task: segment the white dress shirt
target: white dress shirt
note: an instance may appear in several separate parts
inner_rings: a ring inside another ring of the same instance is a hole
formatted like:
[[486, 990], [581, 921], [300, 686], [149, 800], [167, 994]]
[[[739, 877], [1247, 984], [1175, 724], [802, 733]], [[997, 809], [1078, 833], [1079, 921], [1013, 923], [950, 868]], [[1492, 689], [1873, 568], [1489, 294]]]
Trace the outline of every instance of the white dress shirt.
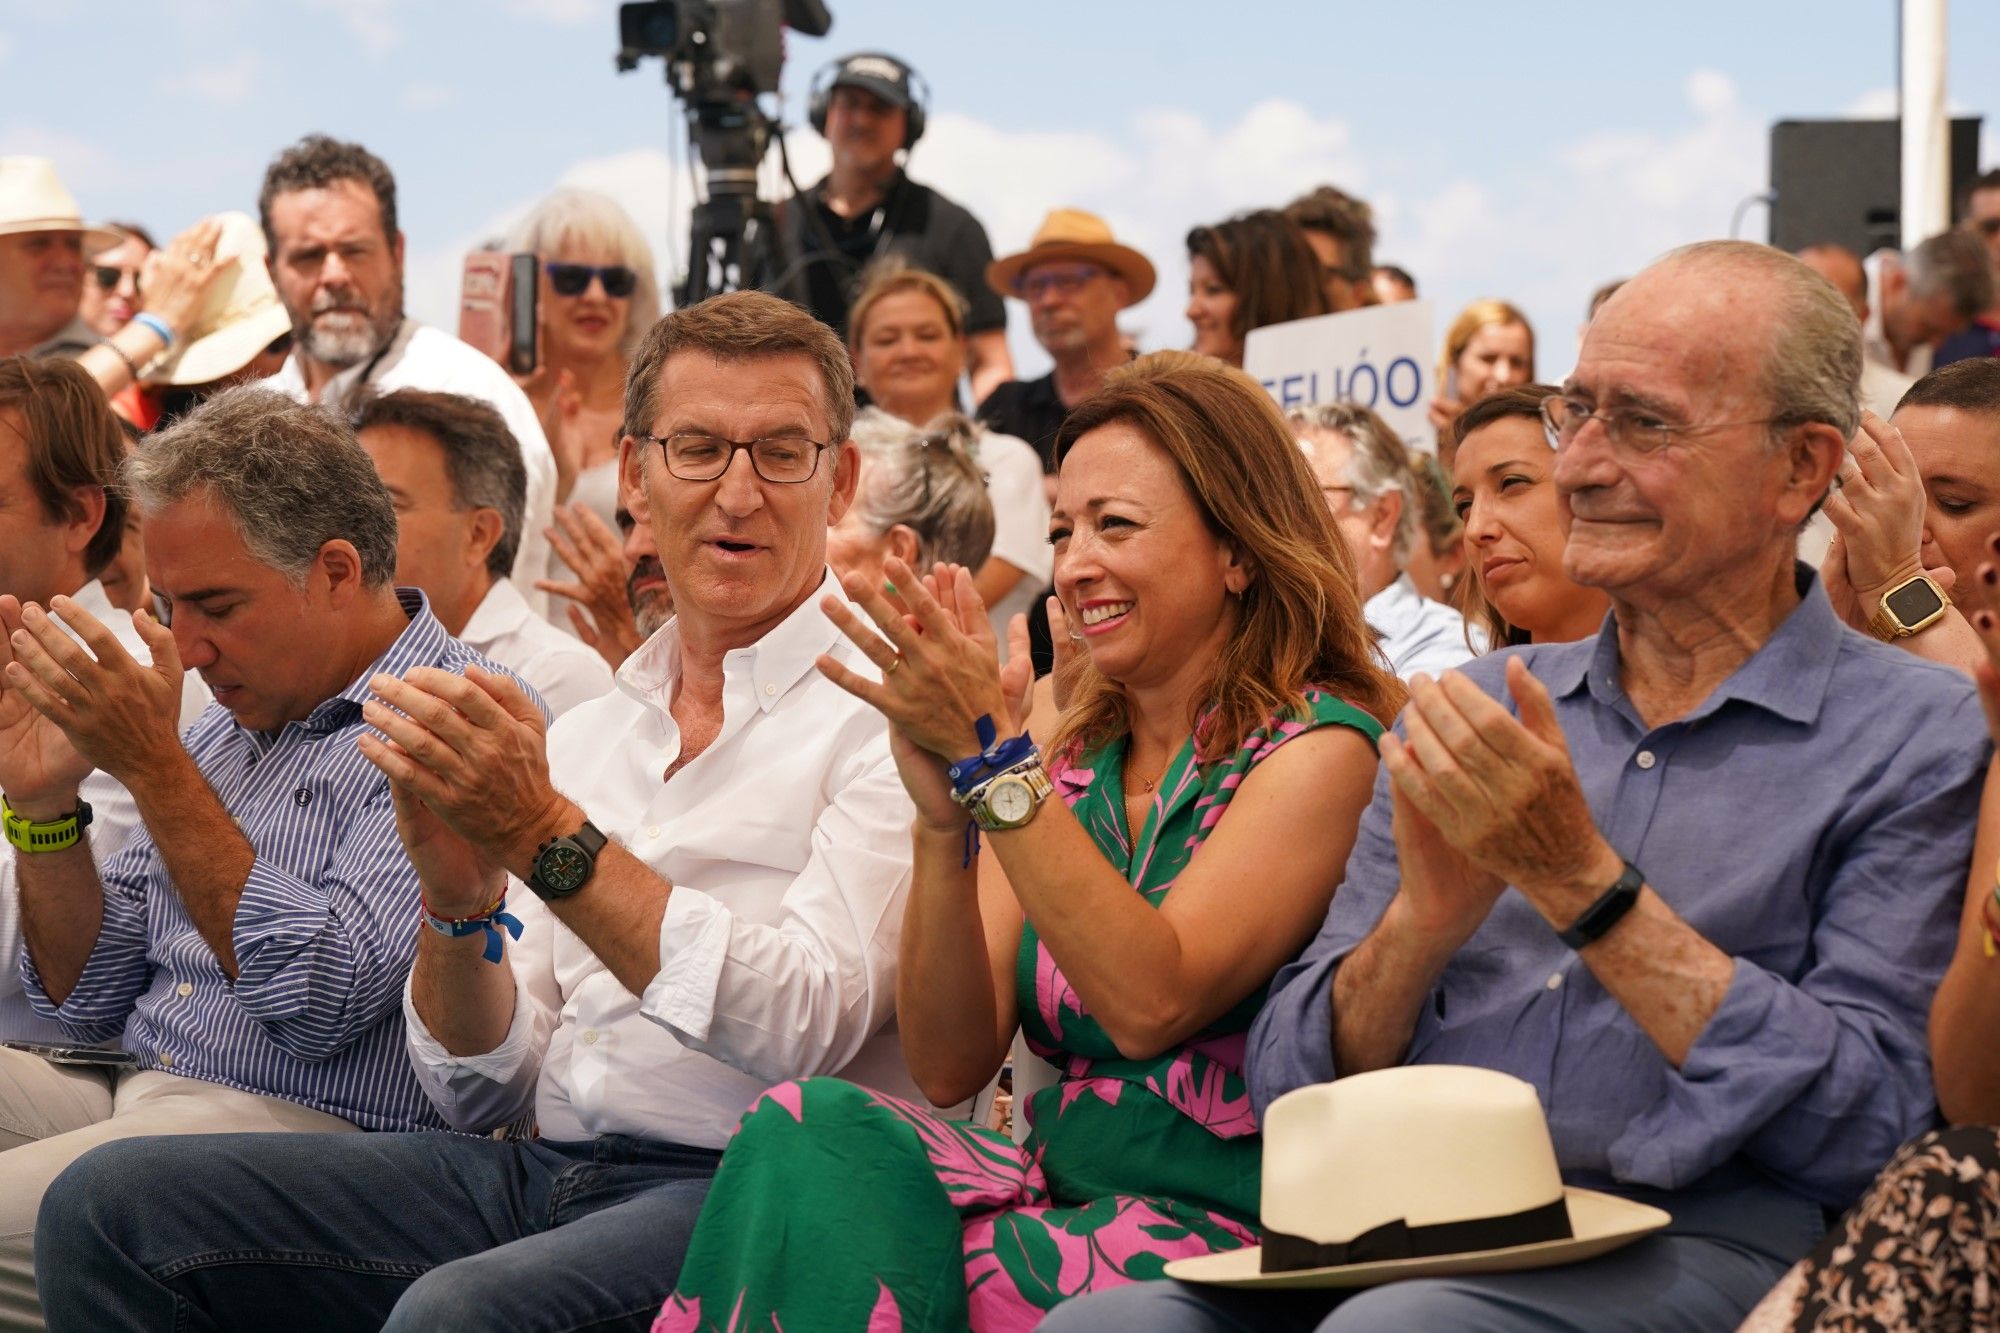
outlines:
[[[1896, 256], [1895, 250], [1885, 249], [1871, 254], [1864, 262], [1868, 293], [1869, 316], [1863, 325], [1864, 343], [1864, 358], [1913, 381], [1932, 370], [1934, 350], [1928, 343], [1911, 347], [1906, 361], [1900, 365], [1884, 331], [1881, 275], [1885, 258]], [[1886, 417], [1886, 412], [1874, 409]]]
[[838, 631], [817, 604], [839, 586], [828, 573], [819, 590], [759, 642], [724, 657], [723, 722], [715, 741], [664, 784], [661, 778], [680, 753], [680, 732], [669, 711], [680, 668], [679, 622], [671, 621], [620, 667], [614, 692], [576, 707], [549, 734], [550, 776], [601, 831], [658, 871], [673, 886], [660, 931], [660, 969], [638, 999], [523, 884], [511, 882], [508, 903], [525, 928], [508, 950], [517, 985], [514, 1017], [505, 1038], [489, 1053], [455, 1059], [427, 1031], [405, 990], [410, 1049], [418, 1078], [453, 1127], [478, 1133], [513, 1122], [532, 1106], [542, 1137], [571, 1142], [609, 1133], [720, 1149], [758, 1093], [788, 1078], [835, 1073], [874, 1088], [920, 1099], [903, 1063], [892, 1020], [898, 939], [910, 877], [912, 806], [897, 776], [881, 715], [824, 679], [813, 662], [823, 652], [872, 677], [877, 671]]
[[496, 579], [457, 637], [476, 651], [517, 673], [540, 693], [554, 716], [560, 717], [576, 705], [610, 692], [613, 682], [611, 671], [599, 653], [537, 615], [510, 578]]
[[[533, 589], [534, 581], [546, 576], [551, 546], [543, 532], [552, 522], [557, 481], [555, 462], [532, 404], [509, 374], [491, 358], [442, 330], [407, 318], [380, 355], [336, 375], [322, 390], [320, 402], [343, 406], [366, 372], [368, 385], [382, 394], [405, 388], [457, 394], [485, 401], [498, 410], [521, 449], [527, 481], [521, 537], [512, 572], [536, 614], [548, 614], [548, 595]], [[297, 349], [277, 373], [260, 384], [302, 402], [311, 402]]]
[[[19, 904], [17, 857], [23, 853], [0, 848], [0, 959], [6, 960], [0, 967], [0, 1039], [74, 1044], [59, 1025], [36, 1016], [23, 990], [19, 962], [22, 939]], [[92, 808], [92, 821], [87, 833], [97, 864], [103, 865], [141, 823], [134, 799], [120, 783], [101, 771], [94, 771], [81, 783], [80, 796]], [[106, 625], [124, 649], [141, 662], [151, 663], [150, 652], [134, 627], [129, 613], [111, 606], [99, 582], [93, 579], [74, 594], [72, 601]], [[179, 726], [183, 732], [210, 702], [211, 694], [195, 671], [183, 674]]]
[[990, 554], [1022, 571], [1023, 577], [989, 611], [989, 618], [1004, 661], [1007, 642], [1007, 626], [1015, 614], [1029, 613], [1049, 585], [1054, 553], [1049, 541], [1050, 508], [1040, 460], [1033, 447], [1016, 437], [996, 432], [981, 432], [977, 447], [977, 463], [986, 476], [995, 518], [995, 534]]
[[1483, 633], [1472, 627], [1477, 649], [1467, 643], [1467, 625], [1460, 613], [1448, 606], [1422, 596], [1407, 573], [1398, 578], [1364, 603], [1364, 621], [1381, 636], [1381, 646], [1396, 676], [1406, 679], [1419, 670], [1434, 675], [1458, 666], [1485, 649]]

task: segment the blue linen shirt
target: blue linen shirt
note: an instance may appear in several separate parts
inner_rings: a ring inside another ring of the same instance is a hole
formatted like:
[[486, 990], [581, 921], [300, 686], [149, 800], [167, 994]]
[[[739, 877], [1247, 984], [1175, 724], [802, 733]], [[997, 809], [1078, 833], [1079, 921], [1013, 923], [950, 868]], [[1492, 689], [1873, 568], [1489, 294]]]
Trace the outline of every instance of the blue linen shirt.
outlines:
[[379, 659], [344, 690], [273, 734], [248, 731], [221, 704], [211, 703], [183, 737], [194, 763], [252, 846], [256, 857], [238, 903], [232, 937], [240, 975], [231, 982], [186, 911], [151, 834], [142, 826], [100, 869], [105, 905], [100, 935], [77, 984], [60, 1007], [52, 1003], [25, 948], [21, 965], [25, 989], [37, 1013], [58, 1022], [78, 1041], [100, 1041], [123, 1032], [139, 1066], [294, 1101], [374, 1130], [445, 1127], [415, 1079], [407, 1058], [401, 998], [417, 944], [419, 884], [397, 833], [388, 782], [357, 748], [360, 734], [381, 735], [361, 720], [370, 677], [428, 665], [461, 674], [468, 663], [501, 670], [447, 634], [419, 591], [396, 590], [410, 623]]
[[[1421, 1011], [1405, 1061], [1503, 1069], [1537, 1087], [1566, 1179], [1581, 1186], [1686, 1188], [1725, 1163], [1748, 1163], [1800, 1194], [1832, 1208], [1851, 1203], [1901, 1143], [1931, 1126], [1936, 1114], [1926, 1037], [1927, 1010], [1953, 949], [1989, 746], [1974, 688], [1963, 675], [1846, 629], [1803, 566], [1804, 599], [1763, 646], [1686, 718], [1648, 730], [1620, 686], [1615, 621], [1592, 640], [1498, 652], [1461, 670], [1511, 709], [1503, 659], [1518, 653], [1549, 691], [1598, 829], [1682, 918], [1736, 962], [1722, 1003], [1677, 1071], [1526, 898], [1511, 887], [1446, 968]], [[1247, 1069], [1257, 1110], [1291, 1089], [1333, 1079], [1331, 980], [1342, 959], [1374, 928], [1400, 882], [1385, 766], [1323, 928], [1301, 958], [1280, 972], [1251, 1035]]]

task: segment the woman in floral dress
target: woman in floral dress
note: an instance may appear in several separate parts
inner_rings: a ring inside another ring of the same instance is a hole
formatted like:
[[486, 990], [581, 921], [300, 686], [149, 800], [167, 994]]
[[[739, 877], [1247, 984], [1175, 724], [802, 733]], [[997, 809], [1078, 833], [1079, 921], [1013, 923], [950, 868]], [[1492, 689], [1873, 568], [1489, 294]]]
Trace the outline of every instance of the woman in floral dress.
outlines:
[[[725, 1157], [676, 1289], [655, 1327], [664, 1330], [1027, 1330], [1063, 1299], [1160, 1274], [1166, 1261], [1254, 1242], [1261, 1150], [1242, 1074], [1245, 1036], [1271, 977], [1312, 935], [1338, 882], [1375, 774], [1373, 741], [1403, 698], [1361, 618], [1349, 557], [1284, 420], [1255, 381], [1206, 357], [1164, 352], [1133, 363], [1071, 414], [1060, 440], [1062, 466], [1054, 521], [1057, 638], [1082, 644], [1057, 671], [1065, 703], [1058, 717], [1050, 681], [1030, 693], [1025, 650], [1003, 672], [967, 571], [944, 567], [923, 578], [892, 562], [888, 588], [847, 586], [869, 623], [835, 600], [827, 609], [884, 673], [879, 683], [821, 662], [832, 678], [883, 711], [917, 815], [896, 998], [904, 1052], [920, 1089], [939, 1107], [970, 1098], [998, 1072], [1017, 1030], [1061, 1075], [1023, 1108], [1033, 1123], [1026, 1144], [833, 1078], [782, 1084], [757, 1100]], [[1033, 729], [1054, 791], [1022, 826], [988, 833], [977, 856], [945, 767], [982, 751], [981, 717], [1003, 738]]]

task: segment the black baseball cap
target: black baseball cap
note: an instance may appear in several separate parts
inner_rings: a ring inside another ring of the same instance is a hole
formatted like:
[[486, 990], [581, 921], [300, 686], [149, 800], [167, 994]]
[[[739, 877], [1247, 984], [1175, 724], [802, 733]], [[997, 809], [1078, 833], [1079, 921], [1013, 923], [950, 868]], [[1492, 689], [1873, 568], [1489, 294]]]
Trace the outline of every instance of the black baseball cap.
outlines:
[[895, 107], [907, 109], [914, 103], [910, 88], [910, 70], [897, 59], [879, 53], [865, 52], [843, 58], [829, 88], [856, 87], [868, 92]]

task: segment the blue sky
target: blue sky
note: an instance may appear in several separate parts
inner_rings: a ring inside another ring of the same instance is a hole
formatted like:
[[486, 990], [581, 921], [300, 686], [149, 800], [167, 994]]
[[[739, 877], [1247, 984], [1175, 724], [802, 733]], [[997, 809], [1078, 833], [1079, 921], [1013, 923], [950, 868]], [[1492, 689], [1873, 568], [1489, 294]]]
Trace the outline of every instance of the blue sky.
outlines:
[[[1131, 315], [1147, 346], [1183, 345], [1181, 237], [1188, 227], [1332, 179], [1376, 201], [1383, 257], [1408, 264], [1445, 313], [1477, 295], [1504, 295], [1526, 306], [1542, 331], [1543, 375], [1562, 373], [1588, 291], [1674, 243], [1726, 232], [1734, 204], [1764, 187], [1770, 121], [1892, 109], [1897, 70], [1894, 0], [1821, 0], [1809, 6], [1690, 0], [1671, 6], [1552, 3], [1500, 6], [1402, 0], [1392, 5], [1015, 0], [1007, 5], [830, 0], [836, 25], [827, 39], [792, 38], [785, 84], [795, 122], [813, 69], [848, 49], [887, 48], [915, 63], [937, 90], [933, 128], [911, 168], [982, 214], [999, 251], [1019, 247], [1047, 207], [1076, 203], [1105, 213], [1160, 263], [1161, 292]], [[131, 216], [164, 233], [221, 208], [253, 209], [262, 166], [279, 147], [314, 129], [363, 140], [396, 168], [411, 255], [410, 302], [421, 316], [450, 319], [459, 253], [560, 182], [590, 184], [619, 196], [662, 245], [683, 235], [688, 186], [670, 165], [681, 121], [654, 65], [623, 78], [612, 73], [616, 5], [595, 0], [483, 0], [482, 4], [376, 0], [217, 0], [79, 5], [0, 0], [0, 152], [49, 152], [91, 216]], [[1952, 6], [1950, 92], [1958, 106], [2000, 117], [2000, 4], [1962, 0]], [[792, 140], [801, 172], [825, 160], [809, 129]]]

